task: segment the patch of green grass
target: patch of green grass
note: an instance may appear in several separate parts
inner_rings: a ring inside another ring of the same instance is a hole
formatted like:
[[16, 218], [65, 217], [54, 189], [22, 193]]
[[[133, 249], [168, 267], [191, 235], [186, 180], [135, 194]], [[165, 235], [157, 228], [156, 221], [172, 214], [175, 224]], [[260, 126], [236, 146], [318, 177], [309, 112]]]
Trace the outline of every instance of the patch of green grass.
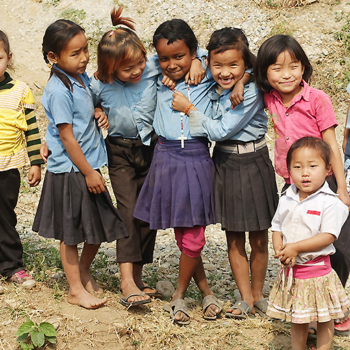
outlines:
[[270, 36], [278, 35], [280, 34], [289, 35], [293, 35], [293, 28], [289, 26], [289, 21], [288, 23], [285, 21], [283, 21], [273, 26], [271, 32], [270, 31]]
[[68, 8], [61, 13], [61, 17], [64, 19], [70, 20], [80, 25], [82, 25], [83, 22], [86, 17], [86, 13], [83, 9], [79, 10], [72, 8]]

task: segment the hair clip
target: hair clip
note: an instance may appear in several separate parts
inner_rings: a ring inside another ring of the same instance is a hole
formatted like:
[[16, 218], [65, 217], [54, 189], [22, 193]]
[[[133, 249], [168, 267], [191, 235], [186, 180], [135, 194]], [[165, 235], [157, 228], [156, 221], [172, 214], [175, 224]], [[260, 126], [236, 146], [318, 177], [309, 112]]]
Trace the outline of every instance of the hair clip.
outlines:
[[114, 31], [115, 30], [111, 30], [108, 36], [111, 37], [113, 35]]

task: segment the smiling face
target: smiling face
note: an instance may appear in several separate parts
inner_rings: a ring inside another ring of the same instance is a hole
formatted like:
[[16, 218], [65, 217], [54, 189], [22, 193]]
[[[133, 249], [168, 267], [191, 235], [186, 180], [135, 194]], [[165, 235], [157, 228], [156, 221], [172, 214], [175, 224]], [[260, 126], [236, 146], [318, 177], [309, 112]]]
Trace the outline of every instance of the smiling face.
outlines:
[[168, 45], [168, 40], [163, 38], [158, 41], [156, 47], [160, 65], [163, 75], [166, 75], [173, 80], [176, 81], [184, 77], [189, 71], [191, 67], [192, 61], [196, 57], [196, 53], [191, 54], [190, 50], [183, 40], [178, 40]]
[[146, 66], [146, 59], [143, 53], [141, 52], [137, 57], [131, 58], [126, 59], [117, 64], [114, 71], [114, 76], [118, 79], [123, 82], [136, 83], [140, 81], [144, 70]]
[[267, 77], [268, 81], [272, 88], [278, 91], [282, 99], [283, 103], [291, 101], [302, 89], [301, 82], [304, 71], [304, 67], [302, 66], [301, 62], [292, 57], [288, 51], [283, 51], [277, 58], [276, 62], [268, 67], [267, 72]]
[[314, 193], [322, 186], [324, 182], [326, 177], [331, 170], [330, 165], [326, 166], [325, 162], [321, 156], [319, 151], [312, 148], [306, 147], [296, 149], [293, 153], [290, 165], [290, 172], [294, 183], [299, 190], [300, 201], [304, 199], [308, 196]]
[[212, 75], [214, 79], [222, 88], [227, 89], [232, 89], [235, 84], [241, 79], [244, 74], [246, 67], [241, 52], [234, 49], [230, 49], [220, 53], [215, 53], [215, 51], [210, 53], [210, 64], [209, 64]]
[[89, 61], [89, 56], [88, 45], [87, 40], [84, 33], [81, 32], [70, 39], [65, 48], [59, 55], [57, 55], [51, 51], [47, 54], [50, 61], [54, 63], [62, 70], [70, 76], [77, 80], [80, 80], [78, 76], [79, 74], [83, 74]]
[[10, 62], [12, 57], [12, 53], [7, 54], [4, 48], [3, 42], [1, 40], [0, 43], [0, 82], [4, 80], [5, 78], [5, 73], [9, 63]]

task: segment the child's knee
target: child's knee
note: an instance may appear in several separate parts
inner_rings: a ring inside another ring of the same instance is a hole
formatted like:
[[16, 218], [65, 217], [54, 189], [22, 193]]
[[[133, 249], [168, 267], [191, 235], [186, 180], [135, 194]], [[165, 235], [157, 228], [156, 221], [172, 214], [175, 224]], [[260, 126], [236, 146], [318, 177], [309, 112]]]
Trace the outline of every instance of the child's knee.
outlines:
[[205, 244], [206, 244], [204, 232], [206, 228], [199, 226], [195, 226], [197, 227], [189, 228], [190, 229], [185, 228], [182, 243], [182, 251], [188, 256], [192, 258], [196, 258], [200, 256]]

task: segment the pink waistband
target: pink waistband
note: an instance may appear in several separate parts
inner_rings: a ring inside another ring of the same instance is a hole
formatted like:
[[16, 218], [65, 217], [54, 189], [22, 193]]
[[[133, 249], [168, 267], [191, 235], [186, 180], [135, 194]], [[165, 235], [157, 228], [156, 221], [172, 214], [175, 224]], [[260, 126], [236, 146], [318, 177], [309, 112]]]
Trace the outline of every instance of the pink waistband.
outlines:
[[[329, 255], [325, 256], [320, 256], [314, 259], [309, 261], [302, 265], [295, 265], [293, 268], [293, 277], [299, 279], [306, 279], [324, 276], [331, 272], [332, 268]], [[288, 278], [290, 268], [287, 268], [286, 275]]]

